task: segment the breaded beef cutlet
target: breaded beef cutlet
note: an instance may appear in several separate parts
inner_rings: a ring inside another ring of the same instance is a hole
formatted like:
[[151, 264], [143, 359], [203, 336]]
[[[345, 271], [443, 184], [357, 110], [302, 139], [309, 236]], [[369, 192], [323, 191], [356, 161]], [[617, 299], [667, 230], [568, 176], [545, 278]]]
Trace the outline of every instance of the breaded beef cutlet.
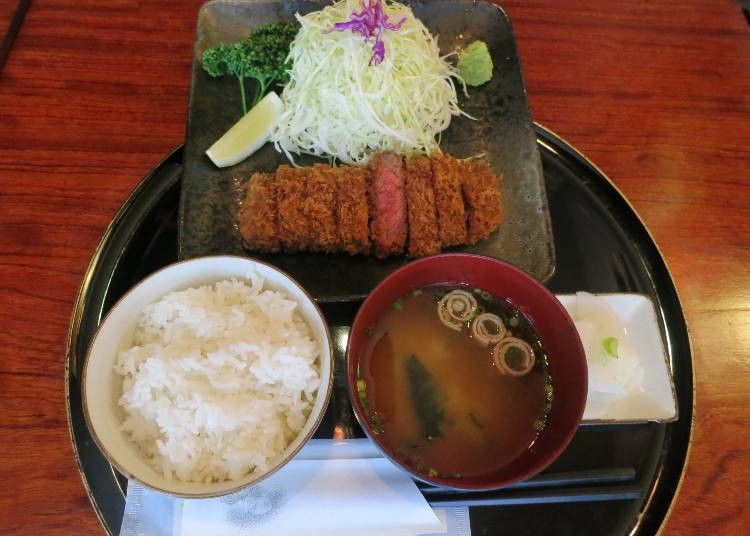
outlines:
[[276, 252], [280, 250], [276, 184], [274, 175], [266, 173], [255, 173], [244, 186], [246, 196], [239, 217], [239, 228], [243, 241], [243, 245], [248, 249], [269, 252]]
[[350, 254], [368, 254], [372, 248], [369, 237], [369, 217], [367, 199], [367, 186], [364, 168], [359, 167], [345, 166], [332, 169], [337, 185], [337, 206], [336, 210], [337, 224], [343, 250]]
[[429, 159], [423, 156], [417, 156], [407, 159], [405, 164], [406, 176], [405, 188], [409, 229], [408, 234], [408, 245], [407, 256], [412, 257], [420, 257], [439, 253], [441, 249], [439, 235], [431, 166]]
[[404, 172], [401, 157], [390, 151], [373, 156], [369, 167], [368, 180], [368, 188], [370, 208], [370, 234], [374, 249], [375, 256], [380, 258], [403, 253], [408, 230], [406, 205]]
[[458, 163], [462, 184], [462, 190], [466, 209], [468, 232], [468, 243], [474, 243], [488, 237], [503, 222], [503, 209], [500, 188], [501, 179], [494, 175], [488, 163], [483, 160], [473, 159]]
[[255, 173], [245, 186], [246, 198], [240, 213], [239, 228], [246, 248], [265, 252], [288, 251], [346, 252], [350, 254], [374, 254], [380, 258], [404, 253], [408, 241], [407, 256], [418, 257], [438, 253], [442, 247], [471, 243], [488, 237], [502, 221], [503, 215], [499, 182], [487, 163], [481, 160], [458, 161], [448, 155], [436, 155], [429, 159], [421, 156], [409, 158], [404, 166], [402, 158], [393, 152], [373, 156], [369, 169], [350, 166], [335, 168], [320, 164], [305, 168], [279, 167], [275, 174]]
[[308, 220], [311, 251], [333, 252], [341, 249], [341, 241], [339, 237], [336, 215], [337, 184], [331, 167], [317, 163], [310, 170], [306, 184], [305, 214]]
[[279, 231], [281, 246], [283, 250], [291, 252], [310, 249], [311, 237], [309, 221], [305, 211], [306, 187], [307, 179], [311, 172], [309, 168], [302, 168], [296, 169], [286, 165], [282, 165], [277, 170], [275, 175], [277, 187], [279, 222]]
[[432, 170], [440, 241], [443, 247], [464, 244], [467, 240], [466, 217], [457, 162], [455, 158], [444, 154], [436, 154], [431, 157]]

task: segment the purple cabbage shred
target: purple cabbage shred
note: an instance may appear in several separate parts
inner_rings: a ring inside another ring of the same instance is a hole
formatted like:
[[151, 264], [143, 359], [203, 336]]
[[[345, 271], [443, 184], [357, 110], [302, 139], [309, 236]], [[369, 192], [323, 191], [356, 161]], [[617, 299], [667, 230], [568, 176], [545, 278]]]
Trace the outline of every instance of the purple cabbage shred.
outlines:
[[405, 18], [395, 24], [389, 22], [387, 16], [384, 12], [382, 4], [382, 0], [368, 0], [366, 5], [365, 0], [361, 0], [360, 5], [362, 12], [353, 11], [351, 15], [350, 20], [336, 24], [331, 28], [322, 32], [329, 33], [333, 31], [344, 31], [348, 29], [355, 33], [362, 35], [366, 42], [373, 38], [376, 40], [372, 46], [373, 54], [369, 63], [370, 66], [379, 64], [383, 61], [385, 54], [385, 46], [382, 37], [385, 30], [398, 31], [406, 20]]

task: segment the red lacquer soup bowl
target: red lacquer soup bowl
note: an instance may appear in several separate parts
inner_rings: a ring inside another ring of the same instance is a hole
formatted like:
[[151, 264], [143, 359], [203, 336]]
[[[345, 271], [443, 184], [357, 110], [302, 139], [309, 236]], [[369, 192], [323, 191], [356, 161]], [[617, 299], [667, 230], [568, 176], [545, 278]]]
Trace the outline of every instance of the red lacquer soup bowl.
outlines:
[[[587, 398], [587, 365], [582, 345], [572, 320], [558, 300], [540, 283], [521, 269], [493, 258], [469, 254], [443, 254], [416, 260], [394, 272], [378, 285], [363, 303], [352, 326], [347, 347], [347, 371], [350, 399], [359, 423], [386, 456], [414, 477], [429, 483], [460, 489], [477, 490], [496, 489], [527, 478], [540, 471], [558, 457], [568, 444], [579, 426]], [[395, 301], [414, 290], [434, 284], [462, 284], [481, 289], [508, 301], [527, 318], [541, 340], [548, 362], [547, 370], [552, 379], [553, 400], [546, 424], [535, 440], [521, 455], [499, 468], [489, 460], [487, 474], [459, 475], [437, 475], [433, 472], [418, 471], [399, 458], [398, 454], [385, 444], [379, 425], [367, 416], [367, 412], [358, 393], [359, 365], [369, 347], [372, 329], [382, 315], [392, 308]]]

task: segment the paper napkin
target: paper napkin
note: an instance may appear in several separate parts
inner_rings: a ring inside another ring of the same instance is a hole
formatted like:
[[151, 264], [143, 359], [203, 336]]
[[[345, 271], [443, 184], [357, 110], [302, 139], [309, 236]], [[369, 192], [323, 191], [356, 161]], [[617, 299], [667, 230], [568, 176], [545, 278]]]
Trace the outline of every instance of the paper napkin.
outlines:
[[431, 508], [409, 476], [380, 455], [375, 446], [367, 439], [357, 440], [312, 440], [297, 456], [278, 472], [260, 483], [228, 496], [211, 499], [178, 499], [146, 489], [136, 482], [129, 482], [127, 500], [120, 536], [203, 536], [207, 534], [227, 536], [300, 536], [337, 535], [380, 536], [431, 534], [470, 535], [468, 508]]

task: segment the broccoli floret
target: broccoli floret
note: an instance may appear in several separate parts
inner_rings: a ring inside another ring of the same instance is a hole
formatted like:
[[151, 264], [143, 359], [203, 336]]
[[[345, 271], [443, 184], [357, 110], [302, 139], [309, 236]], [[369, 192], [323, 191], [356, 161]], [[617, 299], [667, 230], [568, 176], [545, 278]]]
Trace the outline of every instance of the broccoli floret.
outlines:
[[247, 113], [248, 107], [245, 91], [245, 79], [254, 78], [257, 82], [250, 108], [256, 105], [274, 83], [285, 84], [289, 81], [288, 71], [291, 67], [291, 62], [286, 62], [291, 43], [299, 30], [299, 22], [278, 21], [262, 25], [255, 29], [249, 37], [234, 43], [220, 45], [203, 53], [202, 60], [203, 67], [208, 74], [214, 77], [229, 75], [236, 77], [239, 83], [243, 109], [243, 113]]
[[483, 41], [477, 40], [468, 45], [459, 55], [457, 68], [461, 77], [466, 84], [472, 86], [479, 86], [489, 81], [492, 77], [493, 63], [486, 44]]

